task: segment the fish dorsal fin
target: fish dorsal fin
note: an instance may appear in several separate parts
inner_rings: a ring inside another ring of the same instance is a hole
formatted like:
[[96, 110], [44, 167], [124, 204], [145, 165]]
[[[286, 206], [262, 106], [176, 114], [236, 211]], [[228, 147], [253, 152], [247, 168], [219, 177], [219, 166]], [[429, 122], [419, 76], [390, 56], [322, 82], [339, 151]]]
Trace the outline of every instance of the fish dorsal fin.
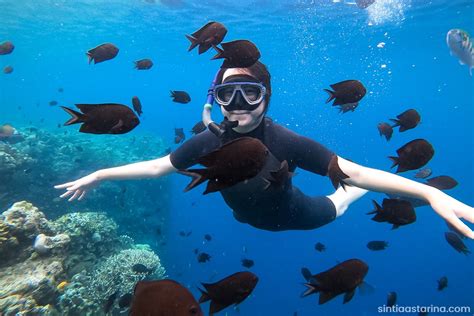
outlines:
[[108, 105], [117, 105], [124, 106], [120, 104], [75, 104], [77, 108], [79, 108], [80, 109], [82, 113], [87, 113], [95, 109], [96, 109], [101, 106]]
[[192, 36], [196, 39], [199, 40], [199, 38], [204, 31], [212, 24], [216, 22], [212, 21], [208, 23], [195, 32], [193, 34], [192, 32]]
[[343, 81], [333, 84], [330, 85], [331, 88], [336, 91], [338, 90], [346, 84], [351, 81], [353, 80], [346, 80], [344, 81]]
[[325, 292], [320, 292], [319, 301], [319, 305], [323, 304], [327, 302], [337, 296], [337, 294], [329, 291], [323, 291]]

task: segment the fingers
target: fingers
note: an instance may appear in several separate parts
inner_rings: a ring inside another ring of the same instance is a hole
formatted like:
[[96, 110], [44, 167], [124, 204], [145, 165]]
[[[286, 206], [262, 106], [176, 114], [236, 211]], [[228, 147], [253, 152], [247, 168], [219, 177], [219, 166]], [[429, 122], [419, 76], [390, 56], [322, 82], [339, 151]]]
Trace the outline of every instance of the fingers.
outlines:
[[459, 215], [459, 216], [472, 223], [474, 223], [474, 208], [467, 206], [465, 207], [464, 207], [456, 213], [460, 214]]
[[83, 191], [81, 195], [78, 199], [79, 201], [83, 199], [86, 195], [86, 191]]
[[68, 199], [69, 202], [73, 201], [75, 199], [80, 196], [83, 192], [82, 190], [76, 190], [71, 198]]
[[453, 214], [451, 215], [453, 216], [449, 216], [445, 219], [461, 233], [465, 236], [469, 238], [474, 239], [474, 232], [465, 224], [458, 218]]
[[59, 189], [63, 189], [72, 185], [76, 182], [74, 181], [72, 182], [65, 183], [63, 184], [55, 185], [54, 188]]
[[69, 190], [67, 191], [61, 195], [60, 194], [60, 198], [64, 198], [74, 193], [74, 191], [69, 191]]

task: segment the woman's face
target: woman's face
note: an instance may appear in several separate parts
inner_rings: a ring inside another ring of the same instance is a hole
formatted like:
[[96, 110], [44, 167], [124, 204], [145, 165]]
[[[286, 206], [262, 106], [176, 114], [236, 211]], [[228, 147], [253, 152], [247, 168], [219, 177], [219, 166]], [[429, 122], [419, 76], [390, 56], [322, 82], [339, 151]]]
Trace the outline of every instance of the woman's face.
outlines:
[[[267, 104], [264, 99], [255, 110], [251, 111], [240, 110], [228, 111], [222, 106], [220, 107], [222, 113], [228, 120], [233, 121], [238, 121], [238, 126], [234, 129], [236, 132], [243, 133], [249, 132], [256, 128], [260, 123], [264, 116], [264, 112]], [[235, 81], [231, 78], [239, 78], [236, 76], [249, 76], [253, 78], [250, 72], [248, 72], [247, 68], [231, 68], [226, 70], [223, 76], [223, 83]]]

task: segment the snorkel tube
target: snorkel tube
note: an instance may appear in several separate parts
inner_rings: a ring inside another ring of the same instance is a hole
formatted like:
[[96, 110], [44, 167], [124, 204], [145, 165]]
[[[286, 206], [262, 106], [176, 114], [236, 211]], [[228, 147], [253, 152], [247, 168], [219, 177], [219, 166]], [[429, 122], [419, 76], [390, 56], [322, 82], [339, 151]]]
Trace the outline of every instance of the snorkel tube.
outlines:
[[218, 71], [215, 76], [208, 91], [206, 103], [203, 105], [202, 120], [205, 126], [215, 135], [220, 138], [224, 135], [225, 132], [238, 126], [238, 121], [229, 121], [225, 116], [223, 121], [219, 125], [214, 122], [211, 117], [211, 112], [214, 101], [214, 88], [215, 88], [219, 71]]
[[211, 119], [211, 112], [213, 105], [214, 101], [214, 97], [213, 92], [214, 92], [214, 88], [216, 84], [219, 71], [218, 71], [215, 76], [208, 90], [206, 103], [204, 104], [203, 109], [202, 116], [202, 120], [205, 126], [209, 128], [210, 131], [218, 137], [221, 137], [225, 132], [225, 130], [223, 129]]

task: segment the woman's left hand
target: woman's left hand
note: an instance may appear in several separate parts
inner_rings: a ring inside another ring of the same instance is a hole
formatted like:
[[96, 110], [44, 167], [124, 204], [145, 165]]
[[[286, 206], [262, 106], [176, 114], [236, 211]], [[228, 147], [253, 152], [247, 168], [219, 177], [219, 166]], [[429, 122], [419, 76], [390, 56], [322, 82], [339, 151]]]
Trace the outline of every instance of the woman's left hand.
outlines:
[[474, 239], [474, 232], [465, 224], [459, 219], [462, 218], [466, 220], [471, 223], [474, 223], [474, 208], [467, 205], [453, 198], [446, 194], [441, 191], [437, 190], [437, 192], [432, 195], [429, 200], [431, 207], [448, 223], [455, 227], [458, 231], [464, 235], [469, 238]]

